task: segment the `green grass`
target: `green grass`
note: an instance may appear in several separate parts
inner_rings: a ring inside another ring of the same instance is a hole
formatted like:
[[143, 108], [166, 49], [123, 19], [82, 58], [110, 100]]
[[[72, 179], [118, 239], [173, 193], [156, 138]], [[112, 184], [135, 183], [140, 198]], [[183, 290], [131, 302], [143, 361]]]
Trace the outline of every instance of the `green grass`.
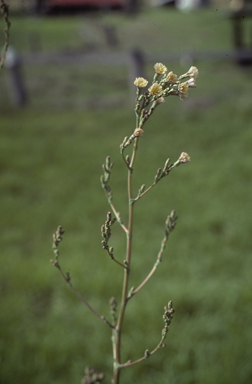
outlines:
[[[146, 348], [151, 349], [159, 342], [162, 326], [163, 306], [171, 299], [176, 310], [167, 339], [167, 347], [140, 365], [124, 370], [121, 383], [218, 384], [247, 384], [252, 380], [251, 353], [252, 332], [251, 327], [252, 270], [251, 251], [251, 193], [252, 134], [251, 125], [251, 68], [245, 70], [226, 62], [198, 62], [199, 76], [196, 89], [190, 90], [189, 100], [183, 102], [174, 98], [161, 105], [147, 124], [137, 152], [134, 192], [143, 184], [150, 185], [157, 169], [163, 165], [167, 157], [176, 160], [182, 151], [189, 152], [192, 162], [176, 169], [136, 205], [131, 285], [137, 286], [147, 274], [155, 261], [162, 237], [167, 214], [175, 208], [179, 217], [177, 227], [171, 236], [161, 265], [152, 279], [129, 303], [124, 329], [123, 346], [123, 360], [140, 358]], [[0, 383], [60, 384], [79, 383], [87, 364], [106, 372], [106, 383], [110, 383], [112, 368], [110, 330], [90, 313], [68, 288], [56, 269], [48, 262], [53, 256], [51, 248], [52, 234], [60, 223], [66, 231], [60, 246], [62, 269], [70, 271], [74, 285], [99, 312], [109, 317], [108, 301], [112, 295], [120, 299], [122, 274], [119, 266], [112, 263], [101, 247], [100, 227], [109, 208], [99, 182], [102, 164], [108, 154], [115, 163], [111, 178], [115, 204], [126, 220], [126, 170], [119, 153], [119, 142], [133, 131], [134, 112], [126, 107], [84, 110], [74, 108], [80, 97], [94, 96], [97, 88], [89, 79], [93, 71], [77, 68], [53, 68], [48, 72], [24, 68], [28, 82], [36, 94], [25, 110], [15, 110], [5, 96], [1, 94], [0, 189], [1, 193], [0, 206], [1, 261], [0, 276], [1, 307], [0, 318]], [[131, 21], [115, 15], [108, 20], [122, 29], [121, 37], [125, 39], [126, 26], [160, 25], [161, 41], [151, 38], [152, 51], [160, 52], [167, 34], [167, 48], [170, 28], [179, 47], [188, 48], [179, 25], [195, 37], [203, 25], [209, 31], [218, 18], [211, 12], [186, 15], [155, 10]], [[46, 49], [63, 48], [66, 40], [59, 40], [58, 31], [68, 34], [71, 47], [71, 32], [79, 19], [57, 19], [62, 29], [49, 30], [50, 18], [28, 25], [50, 36], [52, 41], [45, 38]], [[115, 91], [127, 97], [124, 69], [116, 69], [113, 81], [99, 77], [102, 95]], [[125, 239], [120, 227], [115, 224], [111, 242], [119, 259], [124, 260]], [[216, 46], [227, 48], [229, 39], [227, 22], [219, 17], [220, 33]], [[29, 48], [22, 34], [22, 20], [13, 19], [13, 36], [20, 27], [20, 44], [24, 51]], [[168, 63], [169, 68], [181, 73], [181, 65]], [[193, 40], [198, 48], [206, 49], [200, 39]], [[76, 92], [67, 92], [66, 86], [76, 87]], [[140, 35], [149, 29], [145, 26], [137, 30]], [[100, 74], [96, 66], [92, 76]], [[5, 80], [1, 72], [1, 87]], [[44, 79], [39, 81], [35, 71]]]
[[37, 49], [48, 51], [76, 50], [83, 51], [90, 49], [90, 43], [99, 48], [107, 49], [106, 40], [102, 32], [102, 26], [113, 26], [117, 28], [116, 34], [119, 45], [123, 50], [131, 48], [135, 44], [148, 52], [179, 51], [182, 47], [189, 50], [200, 49], [205, 45], [205, 49], [231, 47], [230, 31], [231, 26], [229, 21], [221, 11], [217, 12], [213, 8], [209, 11], [199, 11], [188, 14], [180, 13], [171, 9], [148, 8], [137, 17], [129, 18], [122, 13], [88, 14], [84, 16], [54, 18], [50, 17], [40, 18], [12, 17], [11, 34], [12, 38], [11, 42], [19, 51], [26, 52]]

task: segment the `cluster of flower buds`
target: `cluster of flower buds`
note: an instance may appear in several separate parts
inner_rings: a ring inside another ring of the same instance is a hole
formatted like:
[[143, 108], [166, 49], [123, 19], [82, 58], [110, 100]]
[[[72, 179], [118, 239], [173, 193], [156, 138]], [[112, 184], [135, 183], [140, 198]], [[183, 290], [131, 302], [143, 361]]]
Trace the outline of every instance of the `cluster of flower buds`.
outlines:
[[166, 220], [166, 231], [168, 234], [175, 228], [176, 224], [176, 222], [178, 218], [176, 215], [175, 209], [174, 211], [173, 209], [170, 215], [169, 214]]
[[116, 220], [116, 218], [112, 219], [111, 212], [108, 212], [107, 215], [107, 220], [104, 222], [106, 223], [101, 226], [101, 234], [103, 239], [101, 243], [102, 243], [102, 248], [106, 250], [108, 252], [109, 256], [113, 258], [113, 247], [109, 247], [108, 244], [108, 242], [111, 236], [111, 227]]
[[181, 100], [185, 100], [188, 96], [188, 92], [189, 88], [196, 88], [196, 79], [198, 76], [198, 69], [192, 65], [188, 71], [179, 77], [171, 71], [169, 73], [165, 64], [159, 63], [154, 64], [155, 74], [151, 85], [145, 93], [141, 92], [148, 85], [148, 81], [142, 77], [136, 78], [134, 82], [137, 88], [136, 109], [135, 108], [136, 115], [140, 118], [139, 125], [135, 132], [137, 136], [142, 136], [143, 132], [142, 127], [145, 122], [150, 116], [158, 105], [164, 102], [164, 98], [173, 95], [178, 96]]
[[116, 297], [112, 297], [109, 302], [110, 308], [110, 313], [112, 320], [112, 324], [115, 325], [116, 325], [117, 317], [117, 302], [115, 298]]
[[[163, 329], [162, 330], [162, 339], [164, 340], [166, 336], [169, 329], [169, 326], [173, 317], [173, 313], [175, 312], [174, 308], [172, 306], [172, 301], [169, 301], [167, 306], [164, 307], [164, 312], [163, 319], [165, 323], [165, 325]], [[165, 346], [164, 344], [163, 346]]]
[[102, 166], [104, 173], [101, 177], [100, 179], [102, 187], [106, 192], [110, 203], [112, 202], [112, 192], [110, 187], [108, 184], [110, 178], [111, 170], [113, 166], [113, 162], [111, 160], [109, 156], [106, 157], [106, 162]]
[[[64, 234], [65, 230], [63, 230], [62, 226], [58, 226], [57, 230], [56, 231], [53, 235], [53, 241], [52, 248], [55, 256], [55, 260], [51, 259], [50, 262], [59, 269], [60, 269], [59, 260], [58, 262], [59, 255], [59, 251], [58, 247], [60, 242], [63, 240], [62, 235]], [[69, 279], [70, 281], [70, 277], [69, 275]]]
[[88, 365], [85, 369], [85, 377], [83, 377], [82, 382], [82, 384], [95, 384], [102, 383], [105, 377], [105, 374], [94, 370], [94, 369], [89, 366]]
[[58, 246], [59, 244], [62, 240], [62, 235], [64, 234], [65, 230], [62, 229], [62, 226], [60, 226], [56, 229], [58, 230], [53, 234], [53, 243], [52, 247], [56, 257], [60, 256], [59, 255]]

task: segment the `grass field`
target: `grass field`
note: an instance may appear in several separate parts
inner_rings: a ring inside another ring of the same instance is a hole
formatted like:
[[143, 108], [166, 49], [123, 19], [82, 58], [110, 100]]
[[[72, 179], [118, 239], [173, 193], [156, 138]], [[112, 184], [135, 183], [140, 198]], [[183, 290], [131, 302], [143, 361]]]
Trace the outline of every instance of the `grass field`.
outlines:
[[[71, 272], [73, 284], [100, 313], [109, 318], [108, 300], [113, 296], [120, 300], [122, 272], [118, 266], [112, 263], [101, 247], [100, 229], [109, 208], [99, 182], [102, 164], [108, 154], [115, 163], [111, 178], [115, 204], [126, 222], [126, 170], [119, 153], [119, 143], [134, 130], [134, 112], [126, 106], [98, 109], [81, 109], [82, 101], [98, 94], [127, 96], [126, 70], [114, 67], [112, 80], [111, 68], [105, 68], [103, 77], [98, 66], [94, 68], [60, 66], [49, 68], [23, 67], [31, 101], [25, 109], [14, 109], [8, 96], [5, 74], [1, 72], [0, 119], [0, 221], [1, 253], [0, 284], [1, 300], [0, 323], [0, 383], [64, 384], [79, 383], [87, 364], [106, 373], [106, 384], [111, 383], [112, 365], [110, 331], [104, 324], [94, 317], [69, 289], [49, 261], [53, 256], [51, 248], [52, 234], [60, 223], [66, 231], [60, 247], [62, 268]], [[252, 271], [251, 205], [252, 182], [251, 68], [241, 68], [230, 62], [210, 61], [196, 63], [200, 73], [196, 89], [191, 90], [189, 100], [167, 99], [148, 122], [137, 154], [134, 187], [136, 194], [140, 185], [152, 183], [157, 168], [162, 167], [167, 157], [175, 161], [182, 151], [189, 152], [192, 162], [176, 169], [144, 198], [137, 203], [136, 210], [131, 285], [137, 286], [153, 266], [163, 234], [165, 218], [175, 208], [179, 217], [177, 227], [171, 236], [161, 265], [152, 279], [129, 303], [124, 329], [123, 346], [123, 360], [136, 359], [142, 356], [146, 348], [153, 349], [159, 341], [162, 327], [163, 306], [172, 299], [176, 311], [167, 339], [167, 347], [140, 365], [124, 370], [121, 383], [214, 384], [249, 384], [252, 379], [252, 331], [251, 327]], [[157, 10], [145, 12], [132, 20], [116, 14], [102, 16], [89, 22], [106, 23], [116, 26], [120, 40], [120, 49], [125, 50], [136, 44], [157, 54], [165, 50], [185, 52], [189, 45], [201, 50], [231, 48], [230, 27], [227, 20], [212, 10], [190, 14]], [[43, 51], [85, 49], [85, 41], [74, 39], [83, 23], [82, 18], [36, 19], [12, 19], [12, 43], [22, 52], [30, 51], [28, 30], [39, 33]], [[115, 226], [111, 242], [119, 259], [124, 260], [125, 238], [119, 226]], [[164, 63], [172, 70], [181, 74], [185, 69], [178, 63]], [[105, 44], [98, 49], [108, 50]]]

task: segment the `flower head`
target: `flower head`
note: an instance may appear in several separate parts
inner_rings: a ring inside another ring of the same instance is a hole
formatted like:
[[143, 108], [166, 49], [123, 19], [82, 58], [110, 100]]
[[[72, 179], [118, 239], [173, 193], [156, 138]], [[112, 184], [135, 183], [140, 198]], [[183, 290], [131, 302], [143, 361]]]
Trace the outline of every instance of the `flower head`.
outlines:
[[157, 83], [153, 83], [155, 84], [151, 84], [153, 85], [148, 89], [150, 93], [154, 96], [161, 96], [162, 94], [162, 86]]
[[134, 132], [134, 136], [137, 137], [143, 136], [144, 132], [143, 129], [139, 128], [136, 128]]
[[158, 74], [165, 74], [167, 70], [167, 67], [161, 63], [156, 63], [154, 66], [155, 72]]
[[197, 78], [198, 76], [198, 72], [199, 74], [197, 67], [193, 66], [191, 66], [189, 70], [188, 70], [186, 74], [188, 74], [186, 75], [190, 77]]
[[148, 82], [147, 80], [142, 77], [138, 77], [140, 78], [136, 78], [134, 82], [134, 86], [135, 85], [140, 88], [143, 88], [147, 86]]
[[172, 71], [168, 73], [166, 79], [167, 81], [172, 83], [176, 82], [178, 78], [176, 74], [175, 75]]
[[190, 162], [190, 157], [186, 152], [182, 152], [179, 158], [179, 164], [183, 163], [187, 163]]
[[180, 83], [178, 87], [178, 90], [183, 93], [187, 93], [188, 91], [188, 86], [189, 88], [188, 82], [182, 82], [184, 83]]
[[178, 94], [181, 100], [185, 100], [188, 96], [188, 86], [189, 88], [188, 82], [183, 82], [178, 85]]

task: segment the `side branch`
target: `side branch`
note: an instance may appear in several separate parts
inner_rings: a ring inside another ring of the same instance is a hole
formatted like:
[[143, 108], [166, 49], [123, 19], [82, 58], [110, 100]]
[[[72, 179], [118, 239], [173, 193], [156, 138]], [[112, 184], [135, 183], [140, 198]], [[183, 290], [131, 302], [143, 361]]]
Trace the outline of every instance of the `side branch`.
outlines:
[[154, 179], [154, 181], [146, 190], [144, 183], [139, 190], [138, 193], [137, 197], [134, 199], [132, 199], [131, 204], [135, 202], [145, 195], [148, 192], [164, 177], [168, 175], [173, 168], [177, 165], [177, 162], [173, 164], [169, 165], [170, 160], [169, 157], [166, 161], [164, 166], [163, 169], [159, 168]]
[[149, 191], [163, 178], [168, 175], [172, 169], [180, 165], [181, 164], [190, 162], [190, 158], [188, 154], [184, 152], [182, 152], [178, 160], [174, 163], [170, 165], [169, 166], [170, 159], [168, 158], [165, 163], [164, 167], [158, 169], [153, 183], [146, 189], [144, 184], [139, 188], [138, 194], [136, 198], [131, 199], [130, 204], [133, 204], [142, 197]]
[[100, 179], [101, 181], [101, 185], [104, 190], [109, 203], [115, 215], [118, 222], [121, 226], [127, 235], [128, 231], [122, 220], [121, 215], [120, 217], [120, 212], [116, 211], [116, 210], [112, 202], [113, 196], [112, 191], [109, 185], [108, 184], [110, 177], [111, 172], [113, 165], [113, 161], [112, 163], [109, 156], [107, 156], [106, 159], [106, 163], [102, 165], [103, 170], [104, 172]]
[[[123, 141], [120, 145], [120, 151], [124, 161], [127, 167], [131, 174], [133, 171], [133, 166], [136, 152], [138, 143], [138, 138], [142, 136], [143, 136], [144, 131], [139, 127], [137, 127], [133, 133], [129, 138], [126, 136]], [[124, 149], [133, 143], [134, 140], [134, 145], [132, 157], [131, 159], [129, 155], [128, 154], [125, 158], [124, 154]]]
[[[123, 222], [119, 211], [116, 211], [116, 210], [112, 202], [110, 202], [109, 203], [111, 208], [117, 220], [117, 221], [121, 226], [127, 235], [128, 232], [128, 229], [126, 227]], [[105, 193], [108, 199], [108, 202], [109, 200], [109, 196], [106, 190], [105, 189]]]
[[129, 299], [135, 295], [148, 281], [152, 276], [161, 262], [163, 253], [164, 250], [170, 234], [175, 227], [177, 218], [175, 210], [173, 210], [169, 216], [168, 214], [168, 216], [165, 223], [165, 235], [161, 243], [161, 247], [154, 265], [150, 272], [140, 285], [135, 289], [133, 288], [130, 289], [127, 299]]
[[124, 368], [132, 366], [137, 364], [153, 355], [153, 354], [157, 352], [157, 350], [166, 346], [167, 345], [163, 343], [167, 335], [169, 328], [169, 326], [172, 320], [173, 316], [173, 314], [175, 311], [172, 307], [172, 301], [169, 301], [167, 306], [164, 307], [164, 312], [163, 319], [165, 323], [165, 325], [163, 329], [162, 330], [161, 339], [157, 346], [150, 352], [147, 348], [145, 351], [144, 356], [134, 361], [129, 360], [129, 361], [124, 364], [120, 364], [120, 368]]
[[108, 245], [108, 242], [111, 236], [111, 227], [116, 220], [116, 218], [112, 219], [111, 212], [108, 212], [107, 215], [107, 219], [101, 228], [101, 234], [103, 239], [101, 243], [102, 243], [102, 248], [107, 251], [107, 252], [111, 259], [124, 268], [128, 268], [126, 263], [124, 264], [115, 259], [114, 256], [113, 251], [114, 253], [114, 249], [113, 247]]
[[126, 136], [123, 141], [120, 145], [120, 152], [125, 163], [129, 171], [132, 173], [133, 170], [131, 166], [130, 167], [131, 160], [128, 154], [125, 158], [124, 153], [125, 148], [132, 144], [132, 143], [136, 137], [134, 133], [128, 138], [127, 136]]
[[58, 247], [59, 244], [62, 240], [62, 236], [65, 231], [63, 230], [61, 226], [59, 226], [57, 230], [53, 235], [53, 243], [52, 247], [54, 251], [55, 256], [55, 260], [51, 259], [51, 263], [57, 268], [65, 281], [70, 287], [73, 291], [86, 306], [101, 320], [111, 328], [114, 329], [116, 328], [103, 316], [96, 312], [93, 308], [82, 296], [74, 287], [71, 283], [70, 280], [70, 276], [69, 272], [66, 272], [66, 276], [63, 272], [61, 268], [58, 260], [59, 256], [59, 252]]

